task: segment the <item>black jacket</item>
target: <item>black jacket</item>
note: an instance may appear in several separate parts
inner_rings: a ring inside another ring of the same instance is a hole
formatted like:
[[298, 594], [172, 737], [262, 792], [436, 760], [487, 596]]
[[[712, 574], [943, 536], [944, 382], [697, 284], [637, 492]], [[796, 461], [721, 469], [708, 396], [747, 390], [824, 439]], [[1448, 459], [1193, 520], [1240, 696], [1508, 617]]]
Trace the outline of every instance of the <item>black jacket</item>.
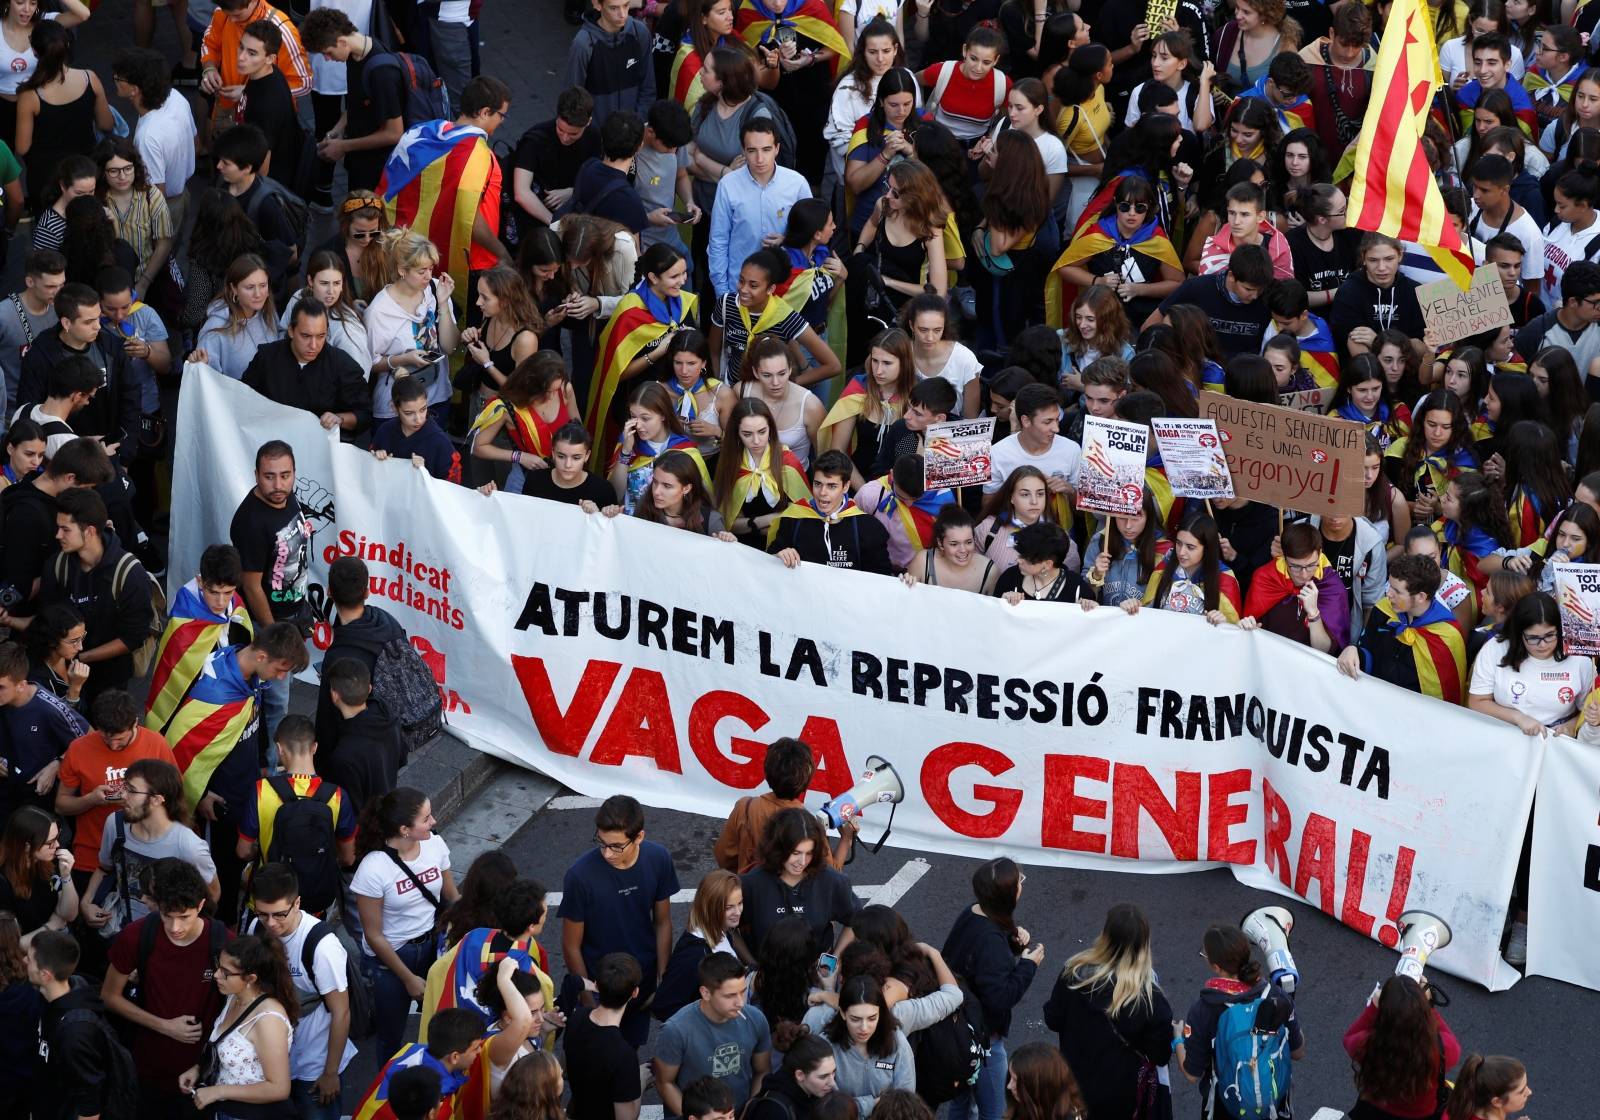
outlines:
[[398, 723], [392, 718], [382, 700], [374, 694], [369, 699], [366, 709], [347, 720], [341, 720], [337, 751], [318, 762], [318, 772], [342, 787], [351, 799], [353, 810], [358, 813], [366, 802], [396, 788], [403, 754]]
[[[323, 658], [324, 672], [318, 690], [316, 729], [319, 751], [325, 760], [335, 753], [344, 731], [345, 722], [329, 696], [325, 670], [343, 657], [353, 657], [362, 662], [370, 672], [374, 668], [379, 651], [392, 640], [405, 637], [406, 633], [397, 621], [381, 608], [367, 605], [360, 618], [348, 623], [337, 623], [334, 628], [332, 641]], [[348, 789], [350, 784], [340, 782]]]
[[[84, 618], [86, 626], [84, 649], [91, 649], [120, 637], [131, 651], [137, 649], [149, 635], [153, 621], [152, 585], [142, 565], [135, 560], [126, 572], [119, 595], [114, 596], [116, 566], [126, 552], [112, 534], [105, 534], [103, 557], [93, 569], [85, 572], [75, 556], [64, 556], [46, 565], [38, 597], [41, 605], [69, 601]], [[95, 665], [90, 686], [93, 696], [108, 688], [119, 688], [133, 678], [132, 652]], [[58, 579], [58, 570], [65, 568], [65, 580]]]
[[820, 519], [780, 517], [776, 535], [767, 552], [775, 554], [787, 548], [794, 548], [803, 560], [808, 562], [887, 575], [893, 574], [888, 552], [888, 532], [876, 518], [870, 515], [848, 517], [830, 524]]
[[1013, 1008], [1019, 1003], [1034, 979], [1037, 969], [1033, 961], [1013, 953], [1006, 934], [996, 922], [965, 907], [960, 912], [943, 948], [943, 954], [951, 969], [965, 981], [982, 1006], [987, 1030], [992, 1035], [1004, 1037], [1009, 1033]]
[[[801, 1088], [793, 1075], [793, 1070], [777, 1070], [764, 1080], [761, 1093], [751, 1100], [740, 1120], [805, 1120], [810, 1116], [815, 1100]], [[784, 1102], [789, 1104], [790, 1108], [784, 1108]]]
[[[45, 1072], [37, 1098], [35, 1115], [43, 1120], [68, 1120], [75, 1117], [99, 1115], [103, 1109], [109, 1060], [104, 1022], [106, 1012], [97, 992], [75, 979], [73, 987], [61, 998], [45, 1006], [39, 1026], [41, 1049], [47, 1054]], [[100, 1017], [101, 1022], [63, 1022], [68, 1011], [87, 1010]]]
[[1072, 988], [1064, 978], [1058, 978], [1043, 1010], [1045, 1025], [1058, 1034], [1060, 1049], [1077, 1076], [1088, 1116], [1124, 1117], [1134, 1115], [1141, 1057], [1162, 1068], [1170, 1061], [1173, 1017], [1169, 1002], [1159, 988], [1154, 989], [1149, 1008], [1139, 1002], [1122, 1010], [1113, 1020], [1108, 1014], [1112, 985], [1085, 990]]
[[276, 403], [305, 410], [314, 414], [352, 412], [356, 417], [356, 427], [346, 435], [366, 430], [372, 424], [371, 397], [366, 381], [367, 375], [349, 355], [335, 347], [326, 345], [313, 361], [302, 366], [293, 354], [290, 339], [282, 339], [260, 345], [241, 378], [246, 385]]
[[711, 952], [711, 947], [704, 938], [685, 928], [675, 943], [665, 971], [658, 985], [651, 1008], [652, 1013], [658, 1021], [665, 1022], [680, 1009], [699, 998], [698, 966]]
[[59, 508], [55, 498], [38, 489], [36, 476], [14, 484], [0, 492], [0, 535], [0, 593], [9, 586], [21, 594], [21, 602], [31, 604], [12, 613], [31, 615], [37, 607], [32, 605], [35, 581], [40, 578], [49, 559], [56, 550], [56, 515]]
[[[121, 442], [116, 458], [125, 463], [131, 460], [137, 449], [143, 411], [139, 383], [119, 344], [115, 345], [103, 331], [97, 341], [84, 353], [103, 373], [102, 387], [91, 401], [68, 418], [68, 422], [78, 436], [103, 436], [110, 442]], [[31, 407], [44, 402], [47, 395], [48, 374], [66, 355], [76, 353], [64, 345], [59, 328], [39, 337], [23, 359], [15, 405]]]

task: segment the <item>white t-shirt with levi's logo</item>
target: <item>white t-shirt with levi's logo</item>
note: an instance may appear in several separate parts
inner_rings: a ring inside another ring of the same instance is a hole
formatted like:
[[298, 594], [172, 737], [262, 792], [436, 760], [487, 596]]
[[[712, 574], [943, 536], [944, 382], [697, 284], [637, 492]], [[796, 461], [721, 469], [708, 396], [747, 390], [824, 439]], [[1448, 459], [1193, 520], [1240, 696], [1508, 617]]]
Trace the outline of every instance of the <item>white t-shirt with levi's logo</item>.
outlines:
[[[351, 881], [351, 892], [362, 897], [382, 899], [382, 933], [391, 944], [396, 946], [426, 933], [435, 923], [436, 907], [387, 852], [381, 850], [369, 853], [362, 859]], [[451, 868], [448, 844], [440, 835], [434, 834], [422, 843], [417, 858], [405, 861], [410, 870], [435, 898], [442, 901], [443, 874]], [[363, 950], [369, 956], [376, 955], [363, 938]]]

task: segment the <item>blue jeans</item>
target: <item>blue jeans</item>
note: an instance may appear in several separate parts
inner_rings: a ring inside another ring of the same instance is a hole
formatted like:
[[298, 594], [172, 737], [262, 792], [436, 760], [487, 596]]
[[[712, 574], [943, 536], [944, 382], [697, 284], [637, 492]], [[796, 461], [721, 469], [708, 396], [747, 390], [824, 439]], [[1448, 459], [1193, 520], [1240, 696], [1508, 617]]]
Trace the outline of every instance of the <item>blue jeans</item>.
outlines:
[[314, 1093], [315, 1081], [293, 1080], [291, 1084], [291, 1100], [294, 1105], [299, 1120], [340, 1120], [343, 1115], [342, 1101], [337, 1098], [327, 1105], [319, 1104]]
[[278, 755], [275, 734], [278, 725], [288, 712], [292, 677], [286, 677], [266, 682], [263, 694], [263, 731], [265, 735], [267, 770], [271, 773], [278, 771]]
[[1006, 1087], [1008, 1076], [1008, 1064], [1004, 1038], [996, 1036], [990, 1040], [988, 1055], [983, 1064], [976, 1084], [950, 1101], [945, 1120], [968, 1120], [975, 1104], [978, 1120], [1002, 1120], [1006, 1112]]
[[[363, 969], [373, 982], [374, 1016], [379, 1052], [385, 1062], [399, 1050], [404, 1038], [408, 1018], [414, 1001], [401, 979], [375, 957], [363, 955]], [[436, 955], [436, 941], [431, 938], [418, 943], [407, 943], [394, 946], [397, 954], [408, 969], [416, 976], [424, 978]]]

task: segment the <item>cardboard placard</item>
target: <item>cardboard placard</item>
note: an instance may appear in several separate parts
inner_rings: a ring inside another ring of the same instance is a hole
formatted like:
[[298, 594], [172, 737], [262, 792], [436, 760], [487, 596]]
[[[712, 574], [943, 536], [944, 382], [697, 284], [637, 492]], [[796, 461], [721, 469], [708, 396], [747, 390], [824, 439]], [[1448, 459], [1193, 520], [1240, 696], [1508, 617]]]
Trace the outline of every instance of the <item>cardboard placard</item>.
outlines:
[[981, 484], [990, 480], [992, 472], [992, 438], [995, 422], [994, 417], [981, 419], [949, 421], [931, 425], [927, 428], [924, 449], [924, 487], [929, 490]]
[[1279, 404], [1290, 409], [1318, 414], [1326, 414], [1330, 406], [1336, 390], [1327, 388], [1316, 388], [1290, 393], [1279, 394]]
[[1084, 419], [1083, 443], [1084, 453], [1078, 481], [1075, 505], [1077, 509], [1123, 516], [1134, 516], [1142, 509], [1150, 429], [1145, 425], [1089, 416]]
[[1205, 390], [1199, 394], [1199, 416], [1216, 421], [1237, 495], [1272, 506], [1325, 515], [1360, 516], [1364, 509], [1363, 464], [1366, 429], [1357, 423], [1275, 406], [1252, 403]]
[[1481, 265], [1476, 269], [1470, 288], [1463, 292], [1449, 277], [1418, 286], [1417, 296], [1425, 322], [1424, 342], [1431, 349], [1510, 324], [1513, 317], [1497, 267], [1493, 265]]
[[1234, 491], [1226, 457], [1215, 421], [1208, 419], [1159, 418], [1151, 421], [1151, 427], [1161, 454], [1163, 467], [1174, 495], [1186, 498], [1213, 499], [1232, 499]]
[[1553, 563], [1555, 597], [1559, 606], [1565, 652], [1570, 655], [1592, 656], [1600, 653], [1600, 565]]

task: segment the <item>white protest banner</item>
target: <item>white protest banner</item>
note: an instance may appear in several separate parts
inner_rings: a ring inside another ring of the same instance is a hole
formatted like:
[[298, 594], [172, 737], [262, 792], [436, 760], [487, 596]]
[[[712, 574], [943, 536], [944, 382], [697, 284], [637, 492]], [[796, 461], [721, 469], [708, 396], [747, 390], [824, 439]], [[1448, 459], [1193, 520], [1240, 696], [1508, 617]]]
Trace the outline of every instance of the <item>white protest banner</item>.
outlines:
[[1456, 341], [1510, 324], [1512, 315], [1497, 267], [1491, 263], [1477, 266], [1470, 287], [1464, 292], [1449, 277], [1419, 285], [1416, 294], [1425, 322], [1424, 344], [1432, 350]]
[[1215, 421], [1208, 419], [1158, 418], [1151, 421], [1151, 428], [1161, 454], [1163, 467], [1173, 494], [1179, 497], [1205, 499], [1232, 499], [1234, 492], [1230, 473]]
[[1142, 507], [1148, 447], [1149, 429], [1144, 425], [1086, 415], [1082, 439], [1084, 452], [1074, 504], [1078, 510], [1129, 516], [1136, 515]]
[[1547, 743], [1534, 814], [1532, 852], [1530, 865], [1527, 972], [1591, 988], [1600, 988], [1600, 953], [1595, 952], [1594, 931], [1600, 928], [1600, 829], [1596, 791], [1600, 789], [1600, 747], [1558, 736]]
[[949, 421], [931, 425], [927, 428], [924, 449], [924, 487], [929, 490], [982, 484], [990, 480], [992, 472], [992, 439], [995, 421], [992, 417], [983, 419]]
[[1600, 565], [1557, 563], [1552, 565], [1554, 573], [1554, 589], [1560, 612], [1564, 650], [1569, 655], [1595, 656], [1600, 653]]
[[[1156, 873], [1225, 866], [1246, 885], [1303, 899], [1359, 933], [1393, 945], [1401, 912], [1426, 907], [1450, 922], [1454, 940], [1429, 965], [1498, 989], [1516, 979], [1496, 953], [1543, 746], [1514, 728], [1379, 682], [1342, 678], [1324, 655], [1264, 632], [1245, 632], [1162, 611], [1086, 613], [1049, 604], [1022, 604], [806, 564], [793, 571], [749, 548], [634, 519], [587, 516], [575, 507], [502, 493], [489, 498], [345, 445], [332, 445], [308, 415], [268, 404], [237, 383], [204, 373], [186, 376], [180, 425], [172, 565], [192, 572], [203, 544], [225, 539], [258, 443], [287, 433], [304, 472], [329, 466], [336, 524], [317, 528], [318, 562], [358, 554], [370, 568], [374, 600], [431, 650], [454, 731], [481, 749], [538, 769], [586, 795], [629, 793], [653, 805], [723, 818], [736, 797], [761, 786], [764, 745], [780, 735], [802, 736], [818, 754], [813, 803], [847, 789], [871, 752], [893, 764], [910, 794], [895, 818], [894, 843], [919, 850], [987, 857], [1004, 850], [1025, 863]], [[715, 568], [715, 582], [671, 576]], [[867, 811], [868, 834], [884, 817]]]

